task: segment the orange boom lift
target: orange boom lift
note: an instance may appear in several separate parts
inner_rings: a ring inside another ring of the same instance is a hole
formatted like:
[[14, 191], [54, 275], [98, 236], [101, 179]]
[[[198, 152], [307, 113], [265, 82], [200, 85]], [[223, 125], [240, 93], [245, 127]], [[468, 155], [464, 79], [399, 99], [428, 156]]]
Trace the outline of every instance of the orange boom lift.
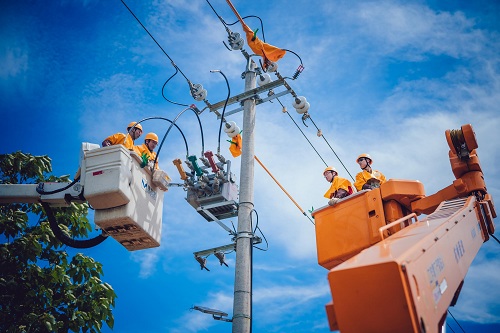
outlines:
[[[329, 270], [328, 279], [333, 301], [325, 306], [331, 330], [339, 330], [343, 333], [356, 332], [441, 332], [445, 322], [448, 307], [456, 303], [467, 271], [482, 244], [488, 240], [495, 230], [493, 219], [496, 215], [492, 196], [488, 194], [476, 150], [478, 146], [472, 126], [468, 123], [459, 130], [447, 130], [445, 134], [450, 149], [449, 158], [455, 179], [452, 184], [432, 195], [426, 196], [422, 182], [391, 179], [376, 189], [361, 191], [342, 200], [333, 207], [328, 206], [315, 210], [312, 214], [315, 219], [318, 263]], [[419, 220], [420, 214], [428, 214]]]

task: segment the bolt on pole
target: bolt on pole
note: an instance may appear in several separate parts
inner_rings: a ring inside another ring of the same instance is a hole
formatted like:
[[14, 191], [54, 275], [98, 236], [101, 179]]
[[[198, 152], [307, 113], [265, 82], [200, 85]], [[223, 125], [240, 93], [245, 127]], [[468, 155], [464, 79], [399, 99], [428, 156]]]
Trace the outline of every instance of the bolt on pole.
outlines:
[[[251, 214], [253, 209], [254, 189], [254, 138], [255, 116], [255, 107], [256, 103], [254, 98], [249, 98], [244, 101], [243, 128], [243, 135], [240, 178], [240, 187], [238, 221], [236, 245], [236, 258], [233, 311], [233, 320], [232, 333], [251, 333], [252, 311], [252, 299], [251, 295], [252, 291], [252, 257], [253, 235], [251, 223]], [[248, 91], [256, 87], [256, 65], [249, 57], [245, 74], [245, 91]]]

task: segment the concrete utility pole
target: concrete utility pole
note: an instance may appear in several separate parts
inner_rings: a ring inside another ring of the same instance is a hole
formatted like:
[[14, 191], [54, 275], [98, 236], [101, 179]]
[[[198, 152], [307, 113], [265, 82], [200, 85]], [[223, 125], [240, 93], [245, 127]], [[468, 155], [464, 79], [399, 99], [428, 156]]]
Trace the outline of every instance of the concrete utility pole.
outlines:
[[[254, 98], [250, 97], [244, 101], [243, 130], [243, 137], [241, 161], [239, 203], [237, 237], [236, 242], [236, 259], [234, 293], [233, 314], [233, 322], [232, 333], [251, 333], [252, 311], [251, 297], [252, 289], [252, 258], [253, 236], [251, 221], [251, 213], [253, 208], [254, 192], [254, 138], [255, 116], [255, 108], [256, 102]], [[256, 65], [249, 57], [245, 74], [245, 92], [256, 88]]]

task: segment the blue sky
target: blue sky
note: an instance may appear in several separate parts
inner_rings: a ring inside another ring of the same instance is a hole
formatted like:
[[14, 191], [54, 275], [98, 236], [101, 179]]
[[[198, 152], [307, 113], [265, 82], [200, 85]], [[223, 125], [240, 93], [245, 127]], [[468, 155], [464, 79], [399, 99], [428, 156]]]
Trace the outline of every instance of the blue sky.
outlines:
[[[387, 178], [420, 180], [429, 195], [453, 182], [444, 132], [470, 122], [474, 127], [479, 145], [478, 151], [489, 192], [500, 201], [500, 180], [495, 176], [499, 162], [500, 120], [500, 3], [496, 1], [251, 1], [233, 0], [241, 16], [256, 15], [263, 19], [266, 41], [299, 54], [306, 69], [297, 80], [290, 82], [294, 90], [311, 102], [310, 115], [352, 175], [359, 171], [355, 159], [362, 151], [372, 154], [375, 168], [383, 172]], [[0, 108], [4, 125], [0, 153], [21, 150], [35, 155], [46, 154], [52, 158], [55, 175], [76, 173], [81, 142], [100, 143], [106, 136], [123, 130], [130, 120], [159, 116], [173, 119], [184, 108], [164, 101], [161, 86], [175, 72], [169, 60], [119, 1], [76, 0], [72, 1], [5, 1], [0, 4]], [[115, 332], [229, 332], [232, 325], [212, 320], [210, 316], [189, 310], [194, 304], [222, 310], [232, 315], [235, 253], [227, 255], [228, 267], [220, 266], [215, 258], [209, 257], [210, 272], [201, 271], [192, 253], [231, 242], [228, 234], [216, 224], [206, 222], [185, 200], [185, 191], [172, 187], [165, 196], [161, 247], [132, 253], [111, 239], [84, 252], [104, 264], [104, 280], [113, 286], [118, 296], [115, 314]], [[314, 227], [257, 164], [255, 168], [255, 207], [259, 216], [259, 225], [269, 243], [269, 250], [254, 252], [254, 332], [329, 332], [323, 306], [330, 300], [325, 269], [317, 264]], [[244, 83], [240, 76], [246, 66], [242, 54], [225, 49], [226, 31], [205, 1], [149, 1], [127, 0], [128, 4], [183, 72], [193, 83], [201, 83], [207, 90], [210, 103], [223, 100], [228, 92], [222, 76], [209, 71], [220, 68], [228, 78], [232, 94], [243, 92]], [[304, 209], [326, 205], [323, 194], [329, 186], [321, 176], [325, 165], [277, 102], [257, 106], [255, 153]], [[500, 245], [493, 240], [484, 244], [469, 271], [457, 305], [450, 310], [466, 332], [498, 332], [500, 328]], [[292, 107], [291, 95], [280, 98], [323, 159], [348, 179], [347, 173], [310, 121], [306, 128]], [[184, 143], [179, 133], [170, 133], [160, 155], [160, 166], [178, 183], [180, 178], [171, 160], [185, 157]], [[184, 113], [177, 122], [188, 139], [190, 153], [199, 155], [202, 149], [199, 126], [193, 113]], [[219, 123], [215, 115], [205, 110], [201, 115], [206, 150], [217, 151]], [[165, 95], [182, 104], [193, 104], [184, 78], [178, 74], [167, 84]], [[289, 52], [278, 64], [280, 73], [291, 77], [300, 62]], [[237, 21], [224, 0], [212, 0], [212, 4], [227, 23]], [[144, 122], [145, 132], [165, 133], [169, 124], [161, 121]], [[223, 155], [230, 158], [225, 137], [221, 138]], [[242, 126], [242, 113], [229, 117]], [[259, 24], [255, 18], [246, 21], [254, 30]], [[240, 159], [233, 159], [234, 170], [238, 176]], [[461, 331], [453, 321], [449, 322], [454, 332]], [[243, 32], [238, 24], [231, 27], [232, 31]]]

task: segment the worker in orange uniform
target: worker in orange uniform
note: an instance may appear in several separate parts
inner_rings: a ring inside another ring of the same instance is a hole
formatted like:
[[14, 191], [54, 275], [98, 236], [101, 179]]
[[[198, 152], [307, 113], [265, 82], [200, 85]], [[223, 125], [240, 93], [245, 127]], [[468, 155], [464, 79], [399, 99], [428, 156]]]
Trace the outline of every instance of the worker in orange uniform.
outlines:
[[133, 150], [134, 146], [134, 140], [138, 138], [142, 135], [143, 130], [141, 125], [136, 122], [130, 122], [127, 128], [127, 134], [121, 133], [116, 133], [108, 137], [102, 142], [102, 146], [104, 147], [112, 145], [116, 145], [121, 144], [125, 146], [128, 150]]
[[356, 161], [359, 165], [362, 171], [357, 174], [356, 177], [355, 186], [358, 191], [368, 189], [378, 188], [382, 184], [386, 182], [386, 178], [382, 173], [377, 170], [373, 170], [371, 166], [372, 162], [372, 157], [368, 154], [362, 154], [358, 156]]
[[[143, 161], [140, 167], [144, 167], [150, 164], [151, 168], [156, 158], [156, 153], [154, 150], [158, 143], [158, 138], [157, 134], [150, 132], [152, 133], [147, 133], [143, 144], [139, 146], [134, 146], [134, 151], [140, 155]], [[155, 163], [155, 169], [158, 169], [158, 162]]]
[[344, 178], [338, 176], [337, 170], [333, 166], [329, 166], [324, 170], [323, 174], [325, 178], [331, 185], [327, 192], [323, 196], [329, 200], [328, 204], [331, 206], [335, 205], [340, 199], [348, 196], [353, 193], [353, 189], [352, 185], [350, 181]]

